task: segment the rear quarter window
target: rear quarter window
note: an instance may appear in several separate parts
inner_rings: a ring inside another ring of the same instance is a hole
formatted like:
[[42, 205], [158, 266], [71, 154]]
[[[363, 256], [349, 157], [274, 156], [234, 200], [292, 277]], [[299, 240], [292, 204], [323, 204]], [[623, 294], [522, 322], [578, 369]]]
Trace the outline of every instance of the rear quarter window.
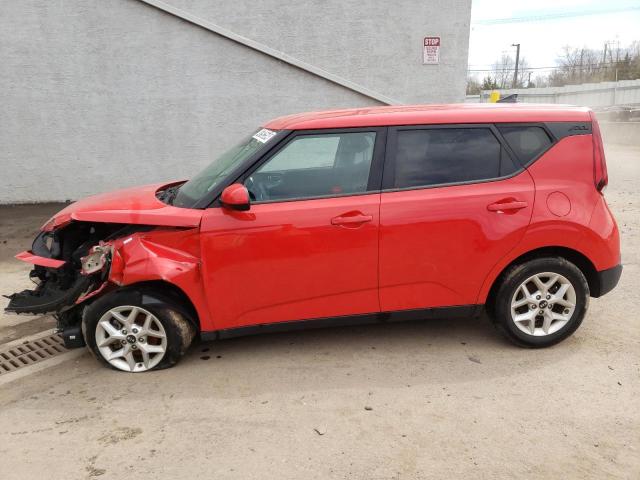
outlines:
[[548, 134], [542, 127], [534, 126], [498, 126], [497, 127], [510, 147], [523, 164], [527, 165], [551, 146], [552, 142]]

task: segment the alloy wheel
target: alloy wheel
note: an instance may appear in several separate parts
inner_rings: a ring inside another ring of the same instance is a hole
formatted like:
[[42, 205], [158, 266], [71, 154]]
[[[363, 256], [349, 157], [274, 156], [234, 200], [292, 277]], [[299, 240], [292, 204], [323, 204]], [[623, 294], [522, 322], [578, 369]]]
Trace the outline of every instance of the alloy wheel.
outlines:
[[106, 361], [120, 370], [132, 372], [142, 372], [152, 369], [162, 361], [167, 349], [167, 337], [165, 329], [162, 324], [155, 315], [141, 307], [124, 305], [112, 308], [101, 317], [96, 326], [96, 344], [100, 353]]
[[576, 308], [576, 292], [571, 282], [565, 276], [552, 272], [544, 272], [533, 275], [520, 284], [513, 296], [511, 302], [511, 313], [512, 319], [518, 329], [529, 335], [538, 336], [544, 336], [556, 333], [568, 323]]

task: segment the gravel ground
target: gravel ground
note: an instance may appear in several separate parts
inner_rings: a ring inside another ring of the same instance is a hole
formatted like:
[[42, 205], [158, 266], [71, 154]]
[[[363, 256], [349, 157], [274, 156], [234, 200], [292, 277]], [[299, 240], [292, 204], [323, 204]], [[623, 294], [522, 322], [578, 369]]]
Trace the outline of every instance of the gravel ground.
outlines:
[[[486, 320], [439, 320], [248, 337], [194, 346], [181, 364], [172, 370], [132, 376], [103, 369], [89, 354], [0, 387], [0, 477], [4, 480], [30, 478], [120, 478], [130, 474], [142, 478], [288, 479], [541, 478], [640, 478], [640, 320], [638, 316], [640, 272], [640, 147], [608, 147], [610, 182], [606, 195], [616, 215], [622, 233], [624, 273], [619, 287], [603, 298], [593, 300], [585, 321], [574, 337], [546, 350], [524, 350], [509, 345], [495, 333]], [[26, 268], [10, 258], [14, 252], [27, 247], [35, 231], [59, 205], [0, 208], [0, 289], [4, 294], [27, 286]], [[49, 327], [51, 319], [0, 316], [0, 343]]]

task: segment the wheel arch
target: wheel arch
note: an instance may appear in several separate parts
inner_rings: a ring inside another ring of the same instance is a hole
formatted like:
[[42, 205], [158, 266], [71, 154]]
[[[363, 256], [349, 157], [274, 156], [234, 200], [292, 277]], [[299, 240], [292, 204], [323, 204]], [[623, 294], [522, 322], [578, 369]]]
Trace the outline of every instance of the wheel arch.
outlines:
[[204, 292], [202, 276], [202, 267], [197, 246], [197, 233], [180, 231], [159, 231], [143, 236], [136, 234], [124, 240], [117, 239], [113, 245], [114, 253], [108, 280], [119, 287], [144, 288], [148, 292], [167, 293], [185, 307], [185, 313], [189, 313], [198, 331], [214, 329], [211, 321], [207, 298]]
[[[81, 326], [83, 336], [93, 355], [104, 364], [114, 369], [135, 372], [167, 368], [175, 365], [184, 354], [197, 333], [195, 310], [188, 302], [188, 297], [176, 287], [166, 282], [153, 281], [136, 283], [110, 290], [94, 299], [84, 308]], [[109, 330], [107, 338], [116, 335], [121, 337], [104, 343], [105, 337], [100, 340], [99, 331], [104, 332], [105, 328], [100, 326], [102, 318], [108, 318], [109, 324], [113, 318], [104, 315], [118, 308], [132, 311], [138, 308], [153, 316], [161, 323], [165, 330], [158, 338], [165, 339], [160, 350], [149, 351], [137, 344], [147, 343], [146, 335], [154, 336], [151, 331], [142, 331], [143, 338], [138, 338], [139, 331], [134, 328], [129, 332], [125, 324], [135, 322], [140, 325], [136, 319], [139, 313], [124, 315], [128, 318], [114, 317], [121, 325], [113, 331]], [[153, 353], [159, 359], [147, 365]], [[145, 351], [148, 355], [141, 354], [135, 355], [138, 349]], [[124, 348], [119, 344], [130, 345], [130, 348]], [[108, 347], [106, 353], [102, 347]]]
[[142, 297], [142, 303], [166, 303], [166, 300], [171, 300], [173, 304], [172, 306], [178, 308], [187, 320], [196, 328], [197, 332], [201, 331], [200, 320], [195, 306], [187, 294], [179, 287], [171, 283], [164, 280], [150, 280], [129, 284], [110, 291], [106, 293], [107, 295], [120, 291], [133, 291], [139, 293]]
[[485, 305], [489, 306], [493, 305], [498, 290], [506, 272], [512, 266], [524, 263], [533, 259], [547, 257], [561, 257], [571, 262], [582, 272], [586, 279], [590, 292], [590, 296], [595, 297], [599, 296], [600, 288], [600, 281], [596, 267], [586, 255], [572, 248], [557, 246], [548, 246], [535, 249], [522, 254], [503, 267], [499, 273], [493, 280], [485, 300]]

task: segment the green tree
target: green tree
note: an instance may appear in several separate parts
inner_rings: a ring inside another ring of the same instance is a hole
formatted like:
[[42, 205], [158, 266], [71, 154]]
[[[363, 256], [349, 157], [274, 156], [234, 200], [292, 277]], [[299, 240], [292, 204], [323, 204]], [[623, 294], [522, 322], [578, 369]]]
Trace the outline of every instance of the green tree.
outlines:
[[482, 84], [481, 90], [494, 90], [498, 88], [498, 86], [495, 78], [493, 78], [489, 75], [483, 79]]

